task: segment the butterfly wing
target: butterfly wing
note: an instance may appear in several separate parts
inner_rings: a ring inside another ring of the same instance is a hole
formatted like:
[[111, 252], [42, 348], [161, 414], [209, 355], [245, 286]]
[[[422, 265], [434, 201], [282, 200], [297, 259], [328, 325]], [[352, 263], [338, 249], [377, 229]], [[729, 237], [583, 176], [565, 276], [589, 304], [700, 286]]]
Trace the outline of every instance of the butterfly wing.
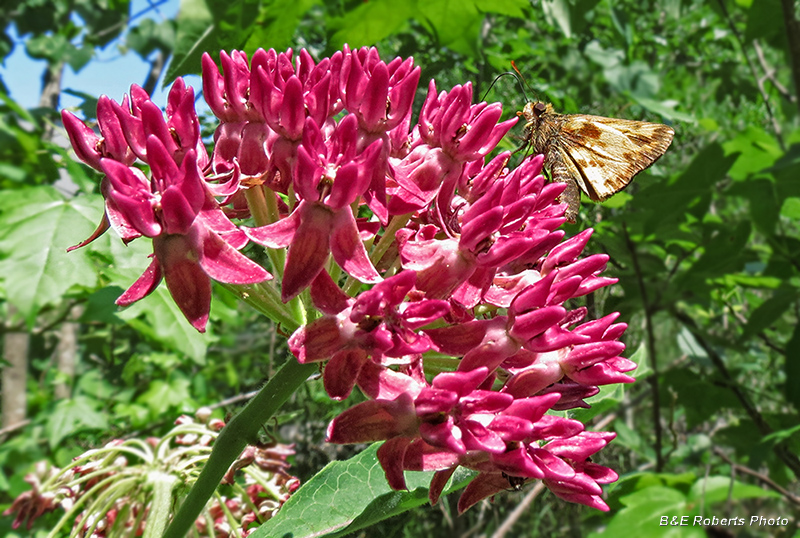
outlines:
[[675, 132], [670, 128], [661, 124], [586, 115], [566, 115], [554, 148], [559, 154], [555, 160], [561, 161], [571, 176], [593, 201], [602, 201], [623, 189], [636, 174], [648, 167], [666, 152]]

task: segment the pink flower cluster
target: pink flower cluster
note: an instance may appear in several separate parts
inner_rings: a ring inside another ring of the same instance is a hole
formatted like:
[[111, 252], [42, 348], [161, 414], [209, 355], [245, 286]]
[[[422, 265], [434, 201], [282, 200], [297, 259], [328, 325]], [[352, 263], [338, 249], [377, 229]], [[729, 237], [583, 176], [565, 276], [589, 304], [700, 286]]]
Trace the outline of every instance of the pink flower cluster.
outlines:
[[[324, 362], [324, 386], [332, 398], [345, 399], [356, 385], [370, 399], [344, 412], [329, 425], [328, 441], [338, 443], [385, 441], [378, 454], [392, 488], [405, 488], [405, 470], [436, 470], [430, 494], [434, 502], [458, 465], [479, 471], [458, 502], [462, 511], [483, 498], [526, 480], [540, 479], [559, 497], [605, 510], [601, 485], [617, 479], [615, 472], [590, 460], [615, 434], [586, 431], [580, 422], [548, 413], [586, 406], [585, 399], [597, 393], [599, 385], [630, 382], [634, 363], [620, 356], [625, 323], [614, 323], [617, 314], [586, 321], [587, 309], [570, 302], [616, 281], [599, 276], [609, 258], [603, 254], [580, 258], [591, 229], [564, 241], [565, 204], [558, 201], [565, 184], [547, 184], [541, 174], [543, 157], [534, 156], [509, 169], [510, 152], [487, 158], [517, 119], [501, 122], [501, 104], [474, 103], [470, 83], [440, 93], [432, 80], [417, 121], [412, 124], [412, 107], [421, 72], [411, 59], [383, 62], [375, 49], [346, 49], [316, 63], [304, 49], [298, 54], [259, 50], [249, 59], [243, 52], [221, 53], [222, 73], [208, 54], [203, 57], [203, 94], [219, 121], [210, 157], [201, 143], [192, 92], [179, 79], [173, 87], [165, 117], [137, 86], [121, 105], [102, 97], [98, 106], [99, 136], [66, 111], [63, 119], [79, 158], [105, 174], [106, 217], [97, 234], [112, 225], [126, 242], [142, 235], [154, 238], [154, 260], [143, 276], [117, 301], [124, 306], [149, 294], [163, 277], [178, 305], [195, 328], [205, 329], [210, 299], [209, 279], [236, 284], [262, 282], [273, 276], [238, 252], [248, 240], [287, 253], [272, 270], [284, 302], [300, 297], [312, 320], [293, 333], [288, 345], [300, 362]], [[237, 226], [230, 219], [268, 213], [271, 221], [256, 227]], [[136, 158], [150, 165], [149, 178], [135, 165]]]

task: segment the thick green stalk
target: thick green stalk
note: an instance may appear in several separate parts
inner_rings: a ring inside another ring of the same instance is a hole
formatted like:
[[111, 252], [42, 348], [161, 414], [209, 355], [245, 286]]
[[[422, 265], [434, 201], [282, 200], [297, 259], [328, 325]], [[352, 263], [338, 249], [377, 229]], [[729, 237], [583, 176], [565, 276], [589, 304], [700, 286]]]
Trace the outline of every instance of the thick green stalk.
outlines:
[[317, 371], [318, 366], [314, 364], [300, 364], [294, 359], [290, 359], [244, 408], [228, 423], [214, 442], [211, 454], [199, 477], [164, 534], [164, 538], [184, 538], [214, 492], [225, 474], [247, 444], [256, 442], [258, 431], [264, 423], [268, 421], [288, 398], [301, 386], [310, 375]]

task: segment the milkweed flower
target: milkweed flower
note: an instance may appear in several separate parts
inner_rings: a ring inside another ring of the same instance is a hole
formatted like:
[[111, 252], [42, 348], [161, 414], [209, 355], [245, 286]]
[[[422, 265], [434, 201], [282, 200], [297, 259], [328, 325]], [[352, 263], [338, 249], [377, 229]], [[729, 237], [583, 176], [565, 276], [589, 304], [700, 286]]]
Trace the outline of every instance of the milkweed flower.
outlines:
[[[98, 109], [99, 136], [67, 112], [63, 120], [79, 158], [106, 175], [100, 187], [106, 201], [105, 227], [113, 226], [126, 242], [143, 235], [154, 239], [154, 259], [147, 271], [118, 301], [123, 305], [144, 298], [162, 278], [189, 321], [201, 331], [207, 321], [211, 279], [237, 284], [262, 282], [302, 314], [287, 344], [300, 363], [321, 363], [325, 388], [331, 398], [344, 399], [357, 386], [368, 399], [336, 416], [327, 429], [327, 440], [336, 443], [384, 442], [377, 455], [392, 488], [405, 488], [404, 471], [435, 471], [429, 497], [435, 503], [449, 478], [460, 465], [478, 472], [459, 500], [459, 511], [512, 486], [539, 479], [560, 498], [605, 510], [601, 486], [617, 479], [615, 472], [591, 460], [615, 434], [587, 431], [582, 423], [552, 413], [591, 405], [587, 401], [603, 385], [632, 382], [635, 363], [623, 357], [625, 323], [617, 323], [618, 312], [592, 321], [581, 298], [617, 282], [601, 274], [610, 258], [604, 254], [582, 255], [592, 233], [590, 229], [566, 239], [564, 229], [566, 205], [557, 202], [565, 184], [544, 181], [541, 154], [513, 162], [513, 154], [495, 150], [517, 119], [502, 121], [502, 105], [474, 102], [470, 83], [440, 92], [432, 80], [417, 120], [411, 118], [421, 69], [409, 58], [383, 62], [375, 48], [345, 48], [317, 63], [306, 50], [220, 53], [221, 71], [208, 54], [202, 58], [204, 95], [219, 120], [210, 157], [204, 149], [189, 101], [194, 94], [180, 82], [172, 89], [165, 117], [136, 86], [120, 105], [102, 97]], [[248, 240], [267, 247], [271, 274], [238, 252]], [[135, 159], [150, 165], [149, 176], [136, 166]], [[256, 220], [233, 223], [234, 217]]]

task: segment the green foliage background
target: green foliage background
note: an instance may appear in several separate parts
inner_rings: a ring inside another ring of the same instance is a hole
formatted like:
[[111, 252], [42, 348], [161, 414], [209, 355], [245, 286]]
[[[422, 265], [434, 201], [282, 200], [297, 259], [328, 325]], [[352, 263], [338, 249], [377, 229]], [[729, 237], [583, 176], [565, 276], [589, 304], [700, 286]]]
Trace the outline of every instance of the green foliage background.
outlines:
[[[384, 58], [412, 56], [422, 68], [421, 99], [432, 77], [440, 90], [472, 80], [477, 95], [502, 102], [510, 118], [530, 98], [547, 99], [562, 113], [585, 113], [669, 123], [677, 132], [670, 151], [623, 192], [602, 205], [585, 204], [572, 233], [593, 225], [592, 248], [611, 255], [609, 272], [620, 280], [609, 292], [589, 298], [596, 316], [618, 310], [630, 327], [626, 336], [629, 355], [640, 364], [635, 385], [598, 394], [592, 409], [573, 412], [593, 428], [615, 430], [619, 437], [599, 457], [623, 476], [608, 491], [608, 514], [561, 502], [545, 491], [520, 516], [511, 513], [528, 492], [510, 492], [455, 518], [455, 497], [443, 498], [439, 507], [418, 508], [417, 517], [390, 517], [424, 503], [424, 491], [399, 498], [377, 488], [359, 504], [343, 500], [331, 513], [319, 509], [303, 529], [291, 523], [298, 513], [288, 505], [273, 528], [293, 528], [299, 537], [326, 529], [337, 536], [354, 530], [364, 536], [489, 536], [510, 522], [512, 536], [704, 536], [703, 527], [659, 527], [661, 516], [788, 517], [789, 526], [726, 528], [738, 536], [794, 536], [800, 514], [800, 426], [800, 135], [793, 63], [800, 65], [797, 44], [786, 38], [798, 29], [796, 3], [790, 0], [434, 0], [430, 1], [182, 0], [178, 18], [159, 22], [145, 16], [131, 22], [127, 0], [35, 0], [0, 8], [0, 53], [5, 59], [14, 45], [47, 62], [50, 74], [67, 66], [79, 72], [104, 47], [115, 47], [153, 63], [168, 59], [166, 79], [199, 71], [200, 54], [236, 49], [307, 47], [318, 59], [342, 47], [377, 46]], [[5, 331], [29, 331], [28, 425], [0, 437], [0, 511], [28, 486], [22, 478], [42, 458], [62, 466], [86, 448], [120, 436], [162, 434], [178, 415], [252, 391], [288, 357], [283, 335], [221, 288], [216, 289], [209, 334], [196, 334], [162, 290], [128, 310], [116, 311], [112, 301], [140, 274], [150, 250], [141, 240], [126, 247], [108, 236], [68, 256], [63, 250], [90, 234], [102, 213], [95, 172], [73, 160], [49, 133], [60, 129], [55, 108], [21, 109], [0, 85], [0, 294]], [[325, 423], [344, 406], [328, 402], [318, 381], [310, 381], [269, 430], [284, 441], [297, 443], [296, 471], [305, 483], [331, 459], [345, 459], [355, 452], [321, 446]], [[79, 323], [79, 362], [75, 379], [61, 379], [52, 362], [60, 328], [65, 321]], [[355, 478], [348, 494], [362, 494], [373, 467], [355, 459], [311, 480], [316, 489], [344, 473]], [[490, 85], [514, 60], [537, 95], [524, 95], [510, 76]], [[71, 176], [75, 188], [67, 193], [53, 186], [62, 173]], [[71, 397], [56, 400], [53, 387], [67, 381]], [[82, 111], [91, 119], [97, 95], [86, 95]], [[26, 536], [10, 529], [10, 518], [1, 518], [0, 535]], [[237, 408], [231, 403], [215, 411], [221, 417]], [[13, 44], [8, 32], [12, 24], [21, 40]], [[31, 533], [48, 529], [44, 520]]]

